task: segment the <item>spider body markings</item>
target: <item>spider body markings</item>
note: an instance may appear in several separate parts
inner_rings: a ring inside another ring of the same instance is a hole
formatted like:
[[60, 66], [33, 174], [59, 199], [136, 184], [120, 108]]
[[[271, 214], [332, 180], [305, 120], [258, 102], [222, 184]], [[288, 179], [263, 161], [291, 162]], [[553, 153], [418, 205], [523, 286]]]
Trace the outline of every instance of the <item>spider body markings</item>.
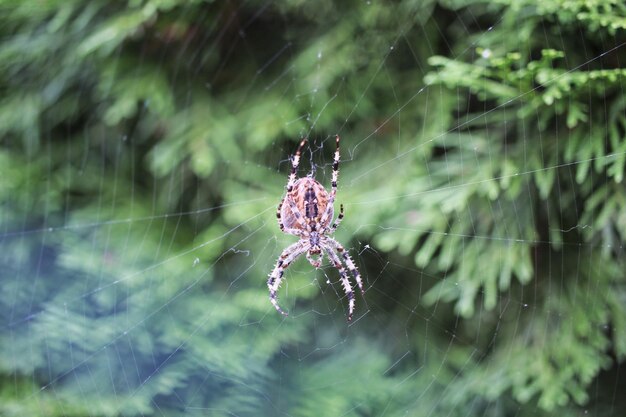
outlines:
[[306, 258], [313, 267], [317, 268], [321, 267], [324, 254], [328, 257], [333, 266], [338, 269], [344, 290], [349, 302], [348, 322], [352, 319], [355, 304], [354, 293], [344, 263], [354, 278], [361, 292], [364, 293], [362, 282], [359, 272], [350, 256], [342, 245], [331, 237], [344, 217], [343, 206], [341, 204], [339, 214], [333, 223], [334, 211], [334, 203], [337, 190], [338, 173], [340, 156], [339, 149], [340, 136], [336, 135], [336, 149], [334, 157], [330, 194], [317, 180], [311, 177], [296, 178], [300, 158], [306, 139], [302, 140], [295, 154], [291, 160], [292, 165], [286, 188], [286, 194], [279, 204], [276, 213], [280, 229], [284, 233], [298, 236], [300, 240], [286, 248], [281, 254], [267, 282], [271, 302], [278, 312], [286, 316], [287, 314], [279, 305], [277, 299], [277, 292], [283, 279], [284, 271], [289, 265], [301, 255], [306, 253]]

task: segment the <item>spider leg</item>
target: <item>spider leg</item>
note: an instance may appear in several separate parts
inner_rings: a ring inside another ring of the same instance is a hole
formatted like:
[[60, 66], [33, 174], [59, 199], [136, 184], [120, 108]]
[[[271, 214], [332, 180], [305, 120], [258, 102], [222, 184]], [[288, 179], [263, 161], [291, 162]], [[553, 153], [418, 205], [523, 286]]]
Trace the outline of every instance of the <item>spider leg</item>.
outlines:
[[351, 257], [345, 249], [339, 242], [334, 239], [330, 237], [326, 236], [326, 239], [330, 246], [335, 248], [339, 253], [343, 259], [351, 273], [354, 276], [358, 286], [362, 294], [364, 294], [364, 291], [361, 277], [359, 272]]
[[291, 159], [292, 166], [287, 185], [287, 193], [291, 192], [294, 184], [296, 180], [296, 174], [297, 170], [300, 160], [301, 152], [307, 140], [305, 137], [301, 141], [295, 155]]
[[326, 233], [330, 234], [334, 233], [336, 229], [337, 229], [341, 222], [344, 217], [344, 209], [343, 204], [340, 204], [340, 212], [338, 216], [335, 220], [335, 221]]
[[[276, 215], [277, 219], [281, 232], [298, 236], [302, 236], [303, 232], [302, 230], [294, 228], [286, 228], [283, 223], [281, 213], [282, 205], [284, 200], [278, 204]], [[304, 223], [301, 219], [300, 212], [294, 211], [293, 207], [291, 211], [298, 214], [294, 214], [301, 224], [304, 225]]]
[[317, 269], [319, 269], [322, 263], [323, 257], [324, 256], [320, 253], [318, 258], [316, 259], [314, 259], [312, 254], [308, 251], [307, 250], [306, 257], [307, 259], [311, 265]]
[[267, 283], [270, 296], [270, 300], [275, 309], [283, 315], [285, 316], [289, 315], [278, 305], [276, 294], [281, 284], [284, 272], [284, 271], [290, 264], [292, 262], [303, 253], [308, 250], [308, 246], [306, 242], [298, 241], [285, 249], [278, 258], [275, 268], [269, 276]]
[[322, 244], [322, 248], [335, 267], [339, 272], [346, 295], [348, 299], [349, 304], [348, 321], [351, 321], [353, 316], [355, 301], [354, 293], [351, 286], [348, 276], [345, 269], [338, 256], [335, 252], [333, 248], [327, 245]]
[[290, 194], [296, 182], [297, 169], [299, 165], [302, 150], [307, 140], [305, 137], [300, 143], [295, 154], [291, 159], [291, 163], [292, 165], [286, 188], [287, 190], [287, 195], [281, 201], [278, 206], [276, 215], [281, 231], [285, 233], [301, 236], [303, 232], [296, 232], [297, 229], [293, 228], [285, 228], [281, 216], [282, 205], [286, 200], [294, 217], [302, 229], [306, 229], [306, 225], [298, 209], [290, 196]]
[[287, 201], [290, 209], [293, 215], [298, 223], [302, 228], [307, 229], [307, 226], [298, 208], [292, 198], [286, 198]]
[[336, 149], [334, 157], [333, 166], [332, 178], [331, 183], [331, 198], [333, 201], [336, 194], [337, 188], [338, 174], [339, 170], [340, 150], [339, 145], [340, 139], [339, 135], [336, 135]]
[[323, 225], [328, 221], [328, 217], [332, 217], [334, 200], [337, 192], [337, 187], [339, 168], [340, 154], [340, 150], [339, 143], [340, 139], [339, 135], [336, 135], [336, 149], [334, 157], [331, 184], [331, 190], [330, 195], [325, 212], [323, 214], [319, 223]]

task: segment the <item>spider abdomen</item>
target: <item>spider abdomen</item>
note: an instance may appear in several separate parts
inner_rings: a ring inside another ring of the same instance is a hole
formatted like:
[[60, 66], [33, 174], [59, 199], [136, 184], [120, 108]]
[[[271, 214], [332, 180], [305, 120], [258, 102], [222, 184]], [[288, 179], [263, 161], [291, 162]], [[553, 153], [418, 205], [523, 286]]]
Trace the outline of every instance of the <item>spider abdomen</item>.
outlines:
[[304, 199], [305, 211], [305, 219], [313, 219], [317, 218], [319, 212], [318, 209], [317, 199], [314, 190], [312, 186], [308, 186]]
[[314, 179], [309, 177], [297, 179], [292, 189], [284, 198], [281, 208], [281, 216], [284, 227], [290, 229], [303, 229], [301, 222], [296, 217], [300, 217], [311, 230], [318, 230], [327, 228], [333, 216], [333, 208], [322, 224], [322, 215], [327, 209], [329, 198], [329, 194], [319, 182]]

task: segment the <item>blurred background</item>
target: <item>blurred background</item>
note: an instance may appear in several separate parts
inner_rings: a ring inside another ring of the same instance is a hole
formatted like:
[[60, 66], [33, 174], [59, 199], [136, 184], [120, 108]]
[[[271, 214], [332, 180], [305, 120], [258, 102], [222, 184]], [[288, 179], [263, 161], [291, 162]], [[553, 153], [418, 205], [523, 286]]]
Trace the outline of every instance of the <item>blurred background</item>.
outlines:
[[[626, 70], [626, 7], [620, 1], [556, 0], [332, 1], [66, 0], [0, 1], [0, 416], [614, 416], [626, 414], [626, 284], [624, 254], [626, 235]], [[312, 175], [329, 188], [335, 135], [342, 136], [338, 202], [345, 206], [345, 219], [334, 235], [350, 253], [364, 278], [365, 295], [357, 294], [354, 320], [347, 322], [347, 301], [336, 269], [326, 261], [317, 271], [303, 258], [287, 269], [278, 300], [291, 315], [283, 317], [270, 305], [266, 281], [282, 250], [297, 239], [281, 233], [274, 217], [299, 140], [308, 137], [298, 175]]]

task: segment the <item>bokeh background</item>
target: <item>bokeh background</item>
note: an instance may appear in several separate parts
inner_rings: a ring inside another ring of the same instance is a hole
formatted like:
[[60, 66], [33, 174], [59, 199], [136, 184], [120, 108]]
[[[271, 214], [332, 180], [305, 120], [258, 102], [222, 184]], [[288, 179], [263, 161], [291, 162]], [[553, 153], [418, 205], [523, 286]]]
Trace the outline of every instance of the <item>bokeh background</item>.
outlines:
[[[577, 0], [318, 1], [66, 0], [2, 0], [0, 4], [0, 410], [2, 416], [612, 416], [625, 415], [626, 299], [624, 244], [626, 237], [626, 190], [623, 179], [626, 159], [626, 8], [621, 1]], [[279, 253], [295, 239], [279, 233], [274, 211], [284, 192], [290, 160], [301, 137], [310, 138], [299, 170], [329, 186], [335, 133], [343, 139], [338, 201], [346, 207], [346, 217], [335, 236], [351, 253], [365, 280], [365, 296], [357, 296], [355, 319], [347, 324], [347, 304], [336, 269], [326, 264], [316, 272], [304, 259], [290, 266], [279, 296], [290, 317], [279, 316], [268, 300], [266, 281]]]

